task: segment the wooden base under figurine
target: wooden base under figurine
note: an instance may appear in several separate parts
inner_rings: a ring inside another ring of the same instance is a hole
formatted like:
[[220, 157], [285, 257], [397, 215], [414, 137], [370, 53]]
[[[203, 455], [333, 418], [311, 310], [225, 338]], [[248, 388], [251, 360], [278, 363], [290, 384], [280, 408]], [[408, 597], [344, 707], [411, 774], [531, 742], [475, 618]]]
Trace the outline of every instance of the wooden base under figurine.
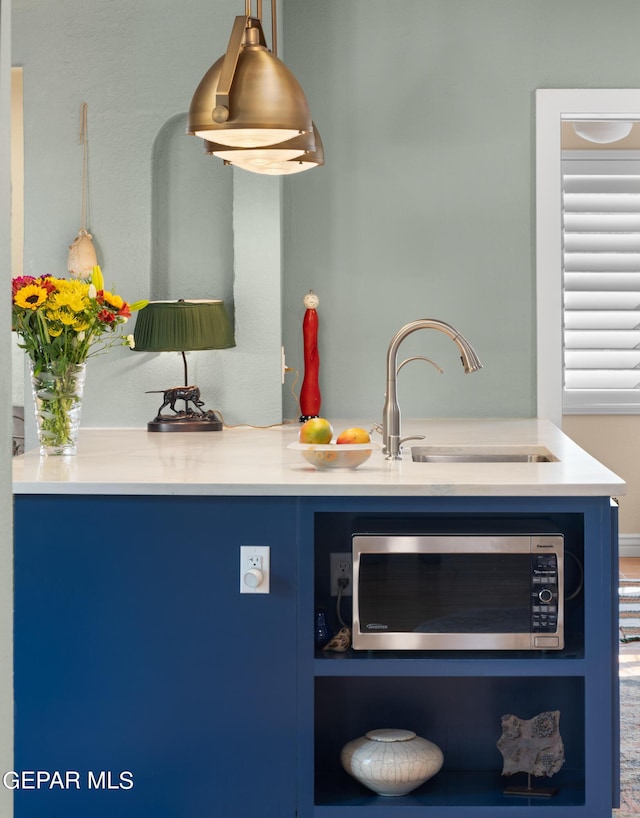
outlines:
[[527, 775], [527, 786], [518, 786], [514, 785], [508, 787], [503, 790], [503, 794], [506, 796], [543, 797], [552, 797], [557, 793], [558, 789], [557, 787], [533, 787], [531, 783], [532, 776], [529, 772]]

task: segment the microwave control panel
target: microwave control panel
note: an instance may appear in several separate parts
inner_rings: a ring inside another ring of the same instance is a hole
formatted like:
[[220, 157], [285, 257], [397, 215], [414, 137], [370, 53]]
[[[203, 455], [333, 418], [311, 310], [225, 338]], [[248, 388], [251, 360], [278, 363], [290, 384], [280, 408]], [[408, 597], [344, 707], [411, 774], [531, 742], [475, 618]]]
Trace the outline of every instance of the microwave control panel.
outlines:
[[531, 612], [531, 629], [533, 634], [548, 633], [556, 633], [558, 621], [558, 569], [557, 554], [532, 554], [531, 595], [532, 599]]

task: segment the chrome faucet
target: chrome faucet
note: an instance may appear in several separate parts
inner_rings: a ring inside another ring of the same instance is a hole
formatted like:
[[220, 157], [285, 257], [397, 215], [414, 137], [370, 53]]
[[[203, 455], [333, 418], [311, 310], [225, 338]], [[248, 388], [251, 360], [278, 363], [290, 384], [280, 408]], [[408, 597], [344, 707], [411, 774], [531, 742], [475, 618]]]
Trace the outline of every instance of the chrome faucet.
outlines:
[[434, 319], [418, 319], [403, 326], [393, 337], [388, 348], [386, 361], [387, 379], [387, 384], [383, 414], [382, 434], [384, 446], [383, 450], [388, 460], [401, 460], [401, 445], [407, 438], [401, 440], [400, 431], [400, 411], [397, 395], [397, 357], [399, 348], [403, 340], [414, 331], [425, 329], [434, 329], [443, 332], [455, 342], [460, 350], [461, 359], [465, 373], [472, 373], [482, 368], [482, 364], [471, 345], [460, 333], [447, 323]]

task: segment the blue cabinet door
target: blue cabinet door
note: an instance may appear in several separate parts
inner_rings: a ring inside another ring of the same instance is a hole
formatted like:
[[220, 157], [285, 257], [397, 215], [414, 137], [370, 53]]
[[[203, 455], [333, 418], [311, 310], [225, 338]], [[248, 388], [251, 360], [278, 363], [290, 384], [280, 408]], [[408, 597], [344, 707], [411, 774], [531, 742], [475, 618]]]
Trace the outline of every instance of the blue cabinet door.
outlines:
[[[88, 818], [202, 818], [206, 816], [284, 818], [295, 815], [296, 710], [295, 500], [271, 498], [39, 496], [16, 496], [15, 533], [15, 688], [16, 713], [15, 772], [5, 783], [15, 788], [15, 818]], [[271, 592], [268, 596], [239, 594], [239, 550], [241, 545], [271, 546]]]

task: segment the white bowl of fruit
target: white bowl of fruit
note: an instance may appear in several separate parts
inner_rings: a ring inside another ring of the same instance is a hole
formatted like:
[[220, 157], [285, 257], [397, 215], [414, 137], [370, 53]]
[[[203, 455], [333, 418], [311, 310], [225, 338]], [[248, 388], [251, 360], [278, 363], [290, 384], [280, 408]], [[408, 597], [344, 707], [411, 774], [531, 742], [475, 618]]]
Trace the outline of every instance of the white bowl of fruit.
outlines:
[[379, 444], [371, 441], [369, 433], [360, 427], [350, 427], [344, 430], [333, 440], [334, 434], [332, 426], [328, 420], [319, 417], [309, 419], [300, 427], [299, 438], [298, 442], [289, 444], [288, 448], [300, 452], [303, 458], [311, 465], [320, 470], [341, 469], [355, 469], [361, 465], [369, 459], [373, 451], [380, 448]]

